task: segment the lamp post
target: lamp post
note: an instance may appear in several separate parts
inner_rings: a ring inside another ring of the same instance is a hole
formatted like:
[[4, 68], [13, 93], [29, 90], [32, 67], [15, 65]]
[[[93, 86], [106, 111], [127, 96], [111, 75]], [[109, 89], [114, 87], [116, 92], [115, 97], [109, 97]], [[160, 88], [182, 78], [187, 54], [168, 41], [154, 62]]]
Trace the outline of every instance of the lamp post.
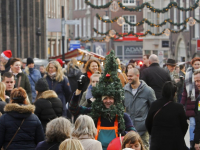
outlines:
[[64, 52], [65, 44], [65, 24], [64, 11], [64, 0], [62, 2], [62, 8], [61, 6], [62, 10], [62, 19], [61, 23], [62, 25], [61, 29], [62, 35], [62, 60], [65, 61], [65, 50]]

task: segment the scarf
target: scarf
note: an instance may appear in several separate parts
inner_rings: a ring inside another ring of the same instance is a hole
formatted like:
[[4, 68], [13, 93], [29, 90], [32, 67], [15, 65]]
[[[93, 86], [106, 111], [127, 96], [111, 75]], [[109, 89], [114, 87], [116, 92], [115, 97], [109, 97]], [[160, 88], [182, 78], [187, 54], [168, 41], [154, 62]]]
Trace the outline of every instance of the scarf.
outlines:
[[49, 77], [53, 80], [54, 80], [56, 76], [56, 72], [52, 73], [48, 73]]
[[194, 77], [194, 73], [193, 75], [194, 69], [191, 67], [189, 67], [186, 72], [185, 79], [185, 83], [186, 87], [187, 97], [191, 98], [191, 101], [195, 101], [195, 88]]
[[92, 98], [93, 97], [92, 94], [92, 90], [91, 92], [92, 88], [92, 85], [89, 85], [89, 86], [86, 93], [86, 100]]
[[88, 78], [91, 79], [89, 78], [93, 75], [92, 74], [89, 70], [87, 73]]

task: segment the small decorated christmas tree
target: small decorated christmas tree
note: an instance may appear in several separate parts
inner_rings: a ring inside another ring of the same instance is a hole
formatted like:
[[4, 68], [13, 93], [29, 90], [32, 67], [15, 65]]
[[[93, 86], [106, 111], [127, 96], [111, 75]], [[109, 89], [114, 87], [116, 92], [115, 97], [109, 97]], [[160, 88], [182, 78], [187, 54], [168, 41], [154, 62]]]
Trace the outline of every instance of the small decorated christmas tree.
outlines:
[[[123, 132], [125, 129], [124, 118], [123, 120], [124, 112], [124, 108], [123, 104], [124, 96], [124, 90], [120, 81], [117, 75], [118, 64], [117, 64], [114, 52], [112, 50], [108, 56], [106, 56], [106, 61], [105, 66], [104, 73], [100, 79], [99, 84], [98, 83], [96, 87], [93, 87], [92, 94], [95, 99], [96, 99], [92, 104], [92, 108], [91, 115], [94, 120], [97, 121], [100, 116], [105, 117], [103, 118], [113, 119], [117, 114], [118, 116], [118, 122], [120, 123], [119, 132]], [[113, 105], [108, 109], [105, 107], [102, 101], [102, 96], [109, 96], [114, 98], [114, 105]]]

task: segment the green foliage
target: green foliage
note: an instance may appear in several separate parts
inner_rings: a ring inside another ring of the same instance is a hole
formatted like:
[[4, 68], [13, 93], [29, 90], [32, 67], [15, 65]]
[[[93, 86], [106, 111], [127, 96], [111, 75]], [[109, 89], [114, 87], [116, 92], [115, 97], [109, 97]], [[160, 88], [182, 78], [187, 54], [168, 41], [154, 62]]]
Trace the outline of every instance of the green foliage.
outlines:
[[[152, 12], [159, 13], [165, 13], [169, 11], [170, 9], [174, 7], [178, 9], [178, 10], [185, 11], [185, 12], [188, 11], [192, 11], [198, 7], [199, 0], [197, 0], [194, 5], [189, 7], [189, 8], [180, 7], [177, 2], [170, 2], [167, 7], [166, 7], [162, 9], [158, 9], [153, 7], [150, 3], [146, 2], [142, 4], [139, 6], [132, 8], [125, 6], [119, 1], [118, 2], [119, 8], [120, 6], [123, 10], [128, 11], [139, 11], [145, 7], [145, 6], [151, 10]], [[92, 4], [89, 0], [85, 0], [85, 3], [95, 9], [104, 9], [109, 7], [113, 1], [112, 0], [106, 4], [105, 5], [97, 6]]]
[[[99, 84], [98, 83], [96, 87], [93, 87], [92, 92], [93, 97], [96, 99], [95, 102], [92, 103], [92, 108], [91, 115], [94, 120], [97, 121], [97, 119], [101, 116], [105, 117], [109, 119], [113, 119], [117, 114], [118, 116], [118, 121], [120, 124], [119, 132], [123, 132], [125, 129], [124, 118], [123, 120], [124, 112], [124, 108], [123, 104], [124, 96], [124, 90], [120, 81], [117, 75], [118, 63], [117, 65], [116, 59], [113, 51], [112, 50], [108, 56], [106, 56], [106, 61], [104, 73], [100, 79]], [[114, 97], [114, 105], [112, 106], [108, 109], [105, 107], [102, 101], [102, 96], [110, 96]], [[107, 72], [109, 75], [110, 73], [110, 77], [106, 77]]]

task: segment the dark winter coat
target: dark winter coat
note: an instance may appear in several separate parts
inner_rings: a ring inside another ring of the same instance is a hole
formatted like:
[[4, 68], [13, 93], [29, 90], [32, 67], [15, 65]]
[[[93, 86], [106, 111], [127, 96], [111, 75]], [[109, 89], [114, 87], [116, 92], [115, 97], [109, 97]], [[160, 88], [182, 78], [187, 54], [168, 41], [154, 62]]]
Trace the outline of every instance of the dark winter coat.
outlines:
[[9, 71], [10, 69], [10, 58], [5, 66], [5, 70], [3, 71], [1, 71], [1, 72], [2, 77], [4, 73]]
[[159, 99], [162, 97], [162, 88], [165, 82], [167, 81], [171, 81], [171, 79], [169, 75], [164, 69], [160, 67], [158, 63], [154, 63], [152, 64], [147, 68], [143, 70], [141, 76], [141, 80], [145, 81], [147, 85], [151, 87], [155, 92], [156, 98]]
[[49, 143], [45, 141], [43, 141], [39, 143], [38, 144], [35, 150], [58, 150], [59, 148], [60, 143], [56, 142]]
[[49, 121], [54, 119], [55, 118], [62, 116], [63, 107], [62, 104], [61, 100], [60, 100], [55, 92], [51, 90], [46, 90], [48, 91], [43, 92], [41, 96], [34, 104], [36, 108], [35, 110], [35, 114], [37, 115], [41, 122], [44, 130], [46, 129], [46, 125]]
[[26, 75], [22, 72], [18, 73], [15, 77], [14, 75], [15, 81], [15, 87], [17, 88], [19, 83], [17, 82], [19, 82], [19, 78], [21, 78], [20, 84], [19, 87], [21, 87], [25, 89], [28, 96], [30, 102], [32, 103], [32, 95], [31, 86], [28, 78], [27, 75]]
[[199, 95], [196, 100], [195, 107], [195, 112], [196, 116], [195, 117], [195, 121], [196, 123], [194, 132], [195, 134], [194, 138], [194, 142], [195, 144], [199, 144], [200, 138], [200, 105], [199, 107], [200, 99], [200, 95]]
[[77, 81], [80, 77], [82, 74], [82, 73], [78, 67], [76, 66], [74, 67], [76, 68], [74, 68], [70, 66], [70, 68], [67, 68], [67, 71], [65, 75], [67, 76], [71, 87], [72, 93], [74, 93], [76, 91], [77, 87]]
[[62, 101], [63, 109], [63, 116], [66, 116], [67, 115], [66, 108], [66, 103], [69, 101], [71, 93], [71, 88], [68, 80], [67, 77], [65, 77], [63, 78], [65, 79], [60, 82], [56, 81], [55, 79], [51, 79], [48, 74], [46, 77], [45, 77], [48, 83], [49, 87], [50, 90], [54, 90], [58, 96], [61, 101]]
[[10, 145], [7, 150], [34, 150], [36, 146], [39, 142], [44, 140], [44, 134], [41, 123], [37, 116], [34, 114], [35, 106], [33, 105], [20, 105], [16, 103], [11, 103], [13, 104], [7, 104], [4, 109], [5, 110], [5, 114], [3, 114], [0, 118], [0, 147], [2, 147], [3, 145], [4, 150], [16, 132], [22, 122], [23, 119], [25, 119], [19, 131], [18, 132]]
[[[187, 150], [184, 139], [184, 137], [187, 131], [188, 127], [187, 119], [183, 106], [180, 104], [173, 102], [170, 103], [164, 107], [163, 106], [168, 102], [169, 102], [167, 99], [163, 98], [152, 103], [145, 123], [148, 131], [151, 136], [150, 150]], [[162, 108], [157, 114], [154, 118], [155, 113], [161, 108]]]
[[[185, 106], [186, 114], [187, 117], [194, 117], [195, 115], [195, 110], [194, 112], [195, 108], [195, 104], [196, 102], [195, 101], [191, 101], [191, 98], [187, 97], [187, 94], [186, 87], [184, 84], [184, 89], [182, 95], [181, 104], [183, 104]], [[196, 86], [195, 84], [195, 97], [197, 98], [199, 94], [199, 91], [197, 87]]]
[[26, 69], [25, 67], [25, 73], [28, 77], [31, 87], [32, 95], [32, 103], [34, 103], [36, 98], [36, 94], [35, 85], [40, 78], [42, 78], [41, 74], [40, 74], [39, 70], [31, 68], [29, 70], [28, 66]]
[[83, 93], [87, 90], [88, 86], [90, 83], [90, 79], [87, 74], [87, 73], [82, 74], [85, 75], [86, 78], [85, 79], [84, 88], [83, 88], [81, 93]]
[[0, 99], [0, 111], [3, 115], [4, 113], [4, 108], [7, 103], [3, 101]]

